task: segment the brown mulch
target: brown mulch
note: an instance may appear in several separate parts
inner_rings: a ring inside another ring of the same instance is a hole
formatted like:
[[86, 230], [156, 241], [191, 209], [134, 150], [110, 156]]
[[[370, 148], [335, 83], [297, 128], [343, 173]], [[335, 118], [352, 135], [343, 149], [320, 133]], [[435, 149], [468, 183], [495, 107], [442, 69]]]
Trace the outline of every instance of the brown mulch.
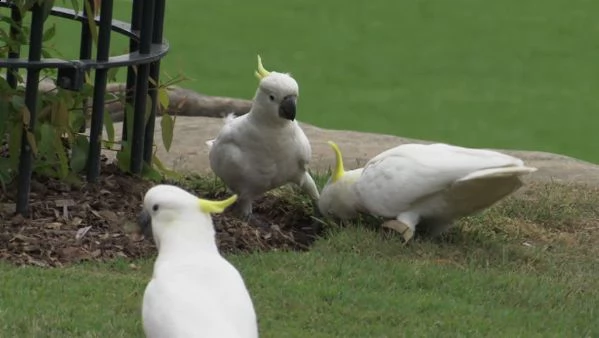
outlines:
[[[19, 265], [33, 265], [45, 267], [58, 267], [81, 261], [104, 261], [118, 258], [135, 259], [153, 257], [157, 252], [151, 238], [141, 238], [130, 231], [136, 228], [136, 221], [144, 194], [154, 184], [121, 172], [113, 164], [104, 164], [97, 184], [84, 184], [80, 187], [68, 185], [52, 179], [33, 179], [32, 186], [29, 218], [14, 214], [16, 190], [14, 184], [0, 195], [0, 259]], [[320, 227], [311, 217], [309, 208], [302, 212], [291, 210], [274, 196], [268, 195], [255, 202], [254, 214], [259, 222], [259, 226], [247, 224], [227, 213], [213, 216], [217, 235], [218, 245], [222, 253], [276, 250], [306, 250], [321, 231]], [[199, 196], [208, 197], [200, 191], [191, 191]]]

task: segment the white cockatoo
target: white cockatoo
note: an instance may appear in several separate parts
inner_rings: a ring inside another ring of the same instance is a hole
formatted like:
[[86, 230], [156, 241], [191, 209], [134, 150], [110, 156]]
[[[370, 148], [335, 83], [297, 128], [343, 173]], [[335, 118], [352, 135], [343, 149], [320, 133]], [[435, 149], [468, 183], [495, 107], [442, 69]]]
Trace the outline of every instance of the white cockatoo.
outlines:
[[223, 201], [212, 201], [200, 199], [184, 190], [173, 185], [158, 185], [148, 190], [144, 198], [142, 212], [140, 219], [142, 229], [151, 226], [154, 241], [158, 250], [158, 255], [154, 265], [153, 276], [146, 288], [143, 298], [142, 315], [144, 333], [150, 338], [189, 338], [194, 337], [233, 338], [253, 338], [258, 337], [257, 319], [251, 298], [242, 277], [236, 268], [220, 255], [216, 243], [214, 226], [210, 214], [221, 212], [237, 199], [235, 195]]
[[216, 138], [212, 141], [208, 141], [210, 148], [209, 157], [211, 168], [216, 175], [221, 178], [227, 187], [239, 197], [237, 204], [241, 216], [249, 218], [252, 211], [252, 201], [268, 191], [289, 183], [295, 183], [317, 203], [319, 196], [318, 189], [307, 168], [311, 157], [311, 146], [308, 139], [295, 119], [296, 115], [296, 103], [299, 92], [298, 83], [288, 74], [265, 70], [258, 55], [258, 69], [255, 73], [260, 82], [254, 97], [252, 107], [247, 114], [234, 118], [227, 118], [226, 122]]
[[329, 142], [335, 153], [336, 165], [333, 174], [321, 192], [319, 203], [320, 212], [324, 215], [344, 219], [350, 219], [362, 212], [388, 219], [382, 226], [396, 230], [402, 234], [406, 242], [413, 237], [417, 225], [421, 224], [431, 235], [437, 235], [449, 228], [455, 219], [475, 213], [489, 207], [522, 186], [521, 176], [535, 171], [538, 169], [525, 166], [522, 160], [495, 151], [467, 148], [444, 144], [404, 144], [382, 152], [367, 162], [365, 167], [345, 172], [343, 165], [342, 155], [335, 142]]
[[[223, 118], [223, 122], [225, 125], [230, 122], [237, 117], [234, 113], [230, 113]], [[215, 139], [211, 139], [205, 142], [205, 143], [208, 147], [209, 151], [211, 149], [214, 143]]]

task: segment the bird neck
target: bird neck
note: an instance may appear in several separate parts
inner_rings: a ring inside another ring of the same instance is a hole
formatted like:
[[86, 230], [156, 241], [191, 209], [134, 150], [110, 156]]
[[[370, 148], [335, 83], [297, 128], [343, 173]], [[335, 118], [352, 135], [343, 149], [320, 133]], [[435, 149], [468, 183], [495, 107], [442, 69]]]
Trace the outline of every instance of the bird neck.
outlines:
[[262, 127], [273, 127], [277, 128], [289, 126], [294, 122], [289, 120], [279, 117], [277, 112], [268, 112], [267, 110], [273, 107], [268, 107], [262, 104], [255, 99], [251, 109], [248, 113], [248, 119], [253, 123]]
[[346, 172], [339, 182], [338, 181], [332, 189], [336, 190], [334, 194], [339, 200], [337, 203], [339, 210], [345, 217], [353, 217], [356, 213], [364, 211], [363, 209], [360, 198], [355, 188], [355, 184], [362, 172], [361, 168]]
[[214, 229], [203, 224], [197, 224], [197, 220], [193, 221], [180, 220], [177, 224], [171, 224], [172, 229], [165, 229], [159, 236], [158, 246], [159, 256], [186, 255], [201, 253], [218, 253], [218, 248], [216, 244], [215, 233]]

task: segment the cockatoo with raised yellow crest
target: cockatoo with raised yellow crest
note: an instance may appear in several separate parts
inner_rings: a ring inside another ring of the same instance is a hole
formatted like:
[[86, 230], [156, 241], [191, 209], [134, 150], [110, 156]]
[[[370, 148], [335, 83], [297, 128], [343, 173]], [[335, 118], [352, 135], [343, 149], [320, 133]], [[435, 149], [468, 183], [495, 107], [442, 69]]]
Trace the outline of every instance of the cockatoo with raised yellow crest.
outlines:
[[344, 171], [342, 155], [337, 145], [333, 142], [329, 142], [336, 156], [336, 165], [331, 177], [321, 192], [319, 203], [320, 212], [324, 215], [344, 219], [354, 218], [361, 212], [389, 219], [381, 225], [393, 229], [401, 233], [406, 242], [412, 238], [418, 225], [424, 227], [431, 235], [437, 235], [448, 229], [457, 218], [470, 215], [489, 207], [515, 191], [524, 184], [519, 177], [533, 172], [538, 169], [525, 166], [522, 160], [496, 151], [467, 148], [444, 144], [404, 144], [382, 152], [368, 161], [364, 167], [350, 171]]
[[249, 218], [252, 212], [252, 204], [253, 200], [270, 190], [291, 183], [298, 185], [316, 203], [320, 195], [315, 183], [308, 171], [308, 166], [311, 156], [311, 144], [296, 120], [296, 107], [299, 91], [297, 82], [288, 74], [268, 71], [263, 67], [260, 56], [258, 56], [258, 69], [255, 73], [259, 80], [259, 85], [254, 97], [252, 107], [247, 114], [234, 118], [227, 118], [226, 122], [215, 139], [207, 142], [210, 147], [209, 157], [211, 168], [232, 192], [239, 195], [237, 207], [242, 217]]
[[139, 219], [141, 228], [151, 227], [153, 238], [158, 250], [151, 281], [147, 285], [143, 298], [142, 315], [143, 328], [147, 338], [189, 338], [194, 337], [211, 338], [258, 338], [257, 320], [252, 301], [243, 279], [237, 269], [221, 256], [217, 247], [211, 214], [221, 212], [236, 200], [236, 195], [222, 201], [211, 201], [199, 198], [178, 187], [170, 185], [158, 185], [148, 190], [144, 198], [142, 214]]

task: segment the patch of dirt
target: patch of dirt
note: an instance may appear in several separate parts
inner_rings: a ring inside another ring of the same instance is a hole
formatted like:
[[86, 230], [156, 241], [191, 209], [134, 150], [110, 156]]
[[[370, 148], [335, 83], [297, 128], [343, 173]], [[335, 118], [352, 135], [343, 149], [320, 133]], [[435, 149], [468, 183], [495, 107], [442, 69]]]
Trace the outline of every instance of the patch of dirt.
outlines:
[[[81, 187], [67, 185], [56, 180], [33, 178], [30, 202], [30, 214], [27, 218], [14, 214], [16, 189], [14, 184], [0, 195], [0, 259], [20, 265], [35, 265], [45, 267], [61, 266], [86, 260], [105, 261], [119, 257], [134, 259], [154, 256], [157, 252], [151, 238], [141, 239], [130, 231], [135, 228], [143, 197], [151, 183], [121, 172], [112, 164], [103, 164], [101, 176], [96, 184], [84, 183]], [[311, 218], [309, 207], [305, 211], [291, 210], [275, 197], [268, 195], [256, 201], [254, 208], [255, 220], [259, 220], [260, 226], [253, 226], [239, 220], [226, 212], [213, 217], [217, 234], [217, 242], [221, 252], [247, 252], [259, 250], [307, 250], [322, 230]], [[192, 191], [198, 196], [207, 197], [200, 191]]]

